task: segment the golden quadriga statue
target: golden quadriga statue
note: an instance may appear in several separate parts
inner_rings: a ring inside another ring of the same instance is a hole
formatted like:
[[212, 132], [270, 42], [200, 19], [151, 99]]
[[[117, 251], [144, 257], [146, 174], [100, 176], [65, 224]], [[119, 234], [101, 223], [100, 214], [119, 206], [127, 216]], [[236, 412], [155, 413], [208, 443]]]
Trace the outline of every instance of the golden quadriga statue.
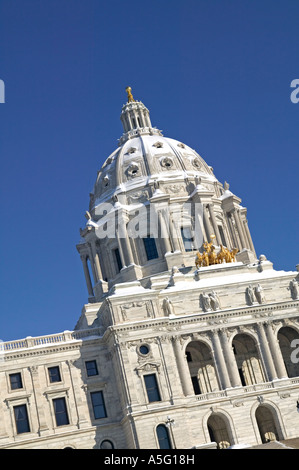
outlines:
[[208, 266], [218, 264], [235, 262], [236, 260], [235, 256], [239, 250], [235, 248], [233, 250], [229, 250], [221, 244], [220, 249], [216, 254], [216, 248], [213, 241], [216, 236], [211, 236], [212, 240], [209, 244], [208, 242], [203, 243], [203, 249], [204, 249], [203, 253], [197, 252], [195, 262], [196, 268]]

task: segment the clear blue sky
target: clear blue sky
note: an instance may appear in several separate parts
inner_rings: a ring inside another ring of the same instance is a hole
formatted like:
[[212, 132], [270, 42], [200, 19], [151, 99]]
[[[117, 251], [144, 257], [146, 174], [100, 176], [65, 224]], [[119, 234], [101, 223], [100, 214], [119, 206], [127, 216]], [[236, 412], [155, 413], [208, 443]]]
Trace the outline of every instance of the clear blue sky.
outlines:
[[6, 104], [0, 104], [1, 200], [0, 339], [7, 340], [54, 333], [74, 328], [87, 295], [81, 261], [75, 247], [79, 239], [79, 230], [86, 222], [84, 216], [98, 169], [116, 146], [123, 129], [119, 118], [122, 105], [126, 100], [125, 87], [131, 84], [135, 99], [141, 100], [150, 109], [152, 124], [163, 130], [165, 136], [178, 139], [195, 148], [213, 169], [220, 182], [228, 181], [231, 189], [248, 209], [249, 224], [258, 255], [264, 253], [277, 269], [294, 270], [299, 261], [298, 236], [298, 190], [299, 104], [290, 102], [291, 81], [299, 77], [299, 0], [153, 0], [149, 2], [110, 0], [0, 0], [0, 77], [6, 84]]

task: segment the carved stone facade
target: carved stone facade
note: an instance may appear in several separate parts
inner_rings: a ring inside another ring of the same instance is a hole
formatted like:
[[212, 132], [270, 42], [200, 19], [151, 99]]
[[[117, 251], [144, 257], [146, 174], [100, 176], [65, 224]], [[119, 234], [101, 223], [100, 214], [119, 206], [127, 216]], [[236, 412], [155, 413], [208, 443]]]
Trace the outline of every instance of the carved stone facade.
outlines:
[[[216, 179], [211, 168], [196, 152], [180, 142], [166, 138], [151, 124], [147, 108], [131, 96], [124, 106], [121, 115], [124, 130], [118, 149], [104, 162], [91, 195], [86, 227], [81, 232], [82, 240], [77, 247], [82, 260], [89, 301], [84, 307], [74, 330], [52, 335], [1, 343], [0, 384], [0, 448], [85, 448], [156, 449], [161, 447], [161, 429], [164, 433], [164, 445], [181, 449], [225, 447], [243, 444], [251, 446], [267, 441], [298, 437], [299, 421], [299, 327], [298, 272], [276, 271], [264, 255], [256, 257], [246, 218], [246, 209], [240, 206], [240, 200]], [[239, 249], [235, 261], [196, 267], [196, 254], [212, 237], [219, 253], [222, 246]], [[143, 218], [151, 209], [157, 216], [158, 237], [148, 233], [134, 239], [129, 236], [135, 206], [146, 208]], [[115, 237], [98, 238], [97, 230], [116, 213], [117, 217]], [[177, 220], [177, 214], [188, 200], [191, 204], [184, 230]], [[201, 206], [200, 225], [196, 221], [195, 202]], [[105, 217], [96, 210], [103, 203], [108, 203]], [[202, 227], [202, 240], [194, 230], [196, 226]], [[177, 209], [169, 213], [170, 204], [177, 204]]]

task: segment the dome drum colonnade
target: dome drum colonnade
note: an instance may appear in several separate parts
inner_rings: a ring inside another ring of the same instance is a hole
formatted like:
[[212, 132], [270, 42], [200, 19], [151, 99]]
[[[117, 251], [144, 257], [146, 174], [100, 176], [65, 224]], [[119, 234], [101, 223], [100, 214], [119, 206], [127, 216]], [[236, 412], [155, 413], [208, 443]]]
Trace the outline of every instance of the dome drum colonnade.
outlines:
[[[99, 172], [93, 191], [90, 195], [90, 206], [86, 216], [88, 220], [85, 228], [80, 230], [81, 240], [77, 247], [81, 257], [90, 302], [98, 301], [116, 283], [143, 278], [154, 273], [166, 271], [175, 266], [181, 267], [193, 266], [196, 250], [200, 250], [203, 242], [209, 242], [215, 235], [215, 244], [238, 249], [237, 260], [242, 261], [255, 260], [256, 256], [246, 217], [246, 208], [240, 206], [241, 200], [230, 191], [227, 182], [223, 186], [215, 177], [212, 169], [193, 149], [182, 143], [173, 139], [163, 137], [162, 132], [151, 125], [148, 109], [140, 102], [134, 100], [128, 90], [128, 102], [122, 107], [121, 120], [125, 131], [119, 142], [119, 147], [108, 158]], [[142, 224], [142, 229], [132, 237], [128, 228], [135, 221]], [[109, 234], [105, 238], [104, 227], [110, 224]], [[142, 209], [141, 215], [138, 220], [138, 214]]]

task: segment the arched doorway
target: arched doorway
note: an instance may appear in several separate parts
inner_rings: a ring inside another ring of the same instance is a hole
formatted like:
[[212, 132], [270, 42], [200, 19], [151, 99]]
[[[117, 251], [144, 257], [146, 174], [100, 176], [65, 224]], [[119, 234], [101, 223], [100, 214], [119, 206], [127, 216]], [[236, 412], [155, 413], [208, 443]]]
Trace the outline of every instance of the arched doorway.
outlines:
[[207, 425], [211, 442], [217, 442], [217, 449], [225, 449], [231, 445], [231, 441], [225, 420], [218, 414], [213, 414], [209, 417]]
[[253, 338], [247, 334], [237, 334], [234, 338], [232, 344], [236, 360], [241, 382], [243, 386], [248, 385], [264, 382], [266, 381], [265, 375], [263, 367], [255, 342]]
[[297, 341], [299, 338], [299, 334], [293, 328], [289, 327], [282, 327], [278, 333], [278, 339], [285, 366], [287, 371], [288, 377], [295, 377], [299, 376], [299, 363], [292, 362], [292, 353], [294, 349], [291, 345], [292, 341], [296, 339]]
[[257, 409], [255, 415], [262, 442], [263, 443], [269, 442], [275, 440], [279, 440], [279, 437], [276, 426], [272, 410], [268, 406], [260, 405]]
[[219, 385], [214, 364], [214, 362], [210, 348], [205, 343], [198, 341], [192, 341], [187, 346], [186, 351], [186, 355], [190, 374], [193, 385], [194, 393], [197, 394], [207, 393], [215, 390], [219, 390]]
[[160, 450], [161, 449], [172, 449], [172, 447], [168, 429], [167, 428], [164, 424], [161, 424], [157, 426], [156, 431], [157, 436]]

